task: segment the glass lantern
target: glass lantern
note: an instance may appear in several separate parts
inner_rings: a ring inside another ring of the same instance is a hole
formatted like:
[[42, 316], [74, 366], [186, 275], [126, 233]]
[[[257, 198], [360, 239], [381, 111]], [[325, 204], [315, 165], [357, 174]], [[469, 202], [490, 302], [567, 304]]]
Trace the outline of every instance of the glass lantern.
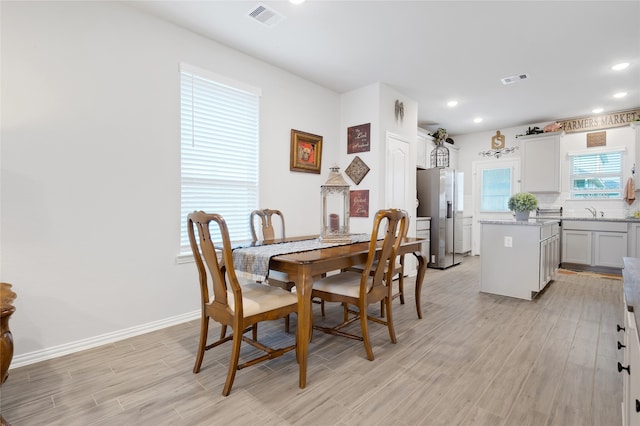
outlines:
[[442, 168], [449, 167], [449, 150], [441, 140], [432, 151], [430, 157], [430, 168]]
[[350, 242], [351, 238], [349, 232], [350, 202], [350, 187], [344, 179], [339, 171], [339, 167], [333, 166], [325, 184], [321, 186], [322, 208], [321, 242]]

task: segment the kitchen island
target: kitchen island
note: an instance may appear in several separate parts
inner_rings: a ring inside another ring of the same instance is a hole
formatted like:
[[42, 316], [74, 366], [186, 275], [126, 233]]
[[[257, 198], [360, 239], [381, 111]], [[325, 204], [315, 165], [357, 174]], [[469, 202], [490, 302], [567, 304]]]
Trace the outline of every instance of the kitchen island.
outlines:
[[531, 300], [552, 280], [556, 273], [560, 263], [560, 220], [538, 220], [532, 219], [527, 221], [503, 220], [481, 220], [481, 268], [480, 291], [483, 292]]

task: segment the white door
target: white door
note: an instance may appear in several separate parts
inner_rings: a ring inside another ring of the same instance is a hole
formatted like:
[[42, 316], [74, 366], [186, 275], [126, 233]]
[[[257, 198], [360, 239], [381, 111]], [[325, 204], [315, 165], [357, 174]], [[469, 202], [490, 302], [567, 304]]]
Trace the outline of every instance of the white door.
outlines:
[[[409, 214], [410, 224], [409, 235], [415, 235], [415, 231], [416, 191], [415, 187], [416, 171], [411, 160], [410, 152], [410, 141], [392, 133], [387, 133], [386, 139], [386, 182], [384, 208], [398, 208], [406, 210]], [[415, 260], [413, 256], [409, 256], [405, 258], [408, 262], [405, 265], [405, 274], [413, 274], [416, 270]]]

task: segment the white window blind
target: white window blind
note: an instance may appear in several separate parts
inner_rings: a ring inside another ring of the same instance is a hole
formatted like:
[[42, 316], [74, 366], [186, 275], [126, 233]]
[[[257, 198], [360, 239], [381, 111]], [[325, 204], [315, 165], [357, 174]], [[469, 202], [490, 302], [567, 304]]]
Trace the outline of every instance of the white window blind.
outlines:
[[[186, 222], [187, 215], [195, 210], [221, 214], [227, 223], [231, 240], [246, 240], [251, 238], [249, 219], [251, 211], [256, 209], [258, 204], [259, 112], [259, 92], [211, 75], [206, 72], [181, 64], [181, 211], [180, 254], [191, 253]], [[216, 240], [220, 236], [213, 234]], [[218, 232], [215, 226], [212, 231]]]
[[570, 179], [572, 199], [618, 199], [622, 197], [623, 179], [623, 152], [619, 151], [608, 152], [601, 151], [592, 153], [570, 155], [571, 169], [571, 175]]

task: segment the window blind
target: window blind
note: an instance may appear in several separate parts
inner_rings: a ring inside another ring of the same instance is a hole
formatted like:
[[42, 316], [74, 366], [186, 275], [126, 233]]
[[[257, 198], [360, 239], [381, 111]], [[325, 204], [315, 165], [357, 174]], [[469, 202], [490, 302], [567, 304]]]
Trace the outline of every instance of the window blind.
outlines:
[[[251, 238], [249, 219], [251, 210], [256, 210], [258, 203], [259, 113], [259, 96], [256, 92], [232, 86], [227, 80], [223, 84], [205, 71], [198, 71], [191, 67], [181, 66], [180, 74], [181, 100], [181, 210], [180, 254], [191, 253], [186, 222], [187, 215], [195, 210], [221, 214], [227, 223], [231, 240], [246, 240]], [[212, 226], [212, 238], [219, 239], [217, 228]]]
[[598, 198], [613, 199], [622, 197], [622, 188], [623, 152], [619, 151], [609, 152], [601, 152], [584, 154], [575, 154], [570, 156], [571, 162], [571, 199], [593, 199]]

